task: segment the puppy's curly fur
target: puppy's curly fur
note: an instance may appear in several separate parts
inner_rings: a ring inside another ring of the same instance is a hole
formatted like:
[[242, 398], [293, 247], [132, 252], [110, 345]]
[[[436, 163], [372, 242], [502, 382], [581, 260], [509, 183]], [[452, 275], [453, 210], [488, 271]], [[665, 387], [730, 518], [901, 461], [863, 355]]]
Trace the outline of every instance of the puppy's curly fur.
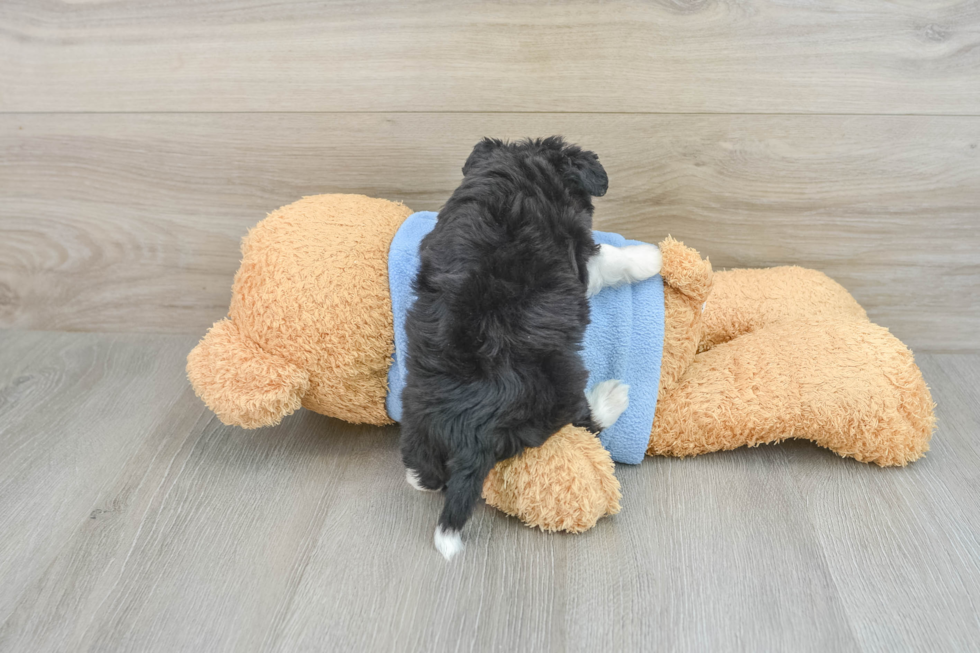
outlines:
[[408, 357], [400, 447], [410, 482], [421, 489], [446, 489], [445, 503], [436, 532], [436, 544], [447, 558], [461, 548], [459, 533], [473, 511], [486, 476], [497, 462], [515, 456], [526, 447], [538, 447], [568, 422], [598, 432], [584, 392], [588, 376], [579, 352], [589, 318], [587, 262], [598, 250], [592, 236], [592, 198], [607, 192], [607, 176], [594, 153], [566, 143], [560, 136], [512, 143], [487, 138], [477, 144], [463, 167], [464, 180], [439, 213], [436, 225], [420, 244], [420, 269], [413, 286], [417, 299], [407, 316]]

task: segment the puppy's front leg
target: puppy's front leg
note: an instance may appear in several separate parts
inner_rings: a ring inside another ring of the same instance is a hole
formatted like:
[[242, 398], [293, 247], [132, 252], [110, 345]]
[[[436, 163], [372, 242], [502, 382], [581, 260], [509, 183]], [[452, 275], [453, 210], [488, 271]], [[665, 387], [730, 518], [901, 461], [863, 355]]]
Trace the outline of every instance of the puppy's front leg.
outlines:
[[629, 405], [629, 386], [617, 379], [611, 379], [599, 383], [586, 392], [586, 397], [591, 413], [593, 423], [601, 430], [608, 428], [614, 424]]
[[629, 246], [620, 248], [602, 243], [599, 247], [599, 252], [590, 258], [587, 265], [588, 279], [587, 296], [595, 295], [604, 287], [636, 282], [651, 278], [660, 272], [662, 265], [662, 256], [658, 247], [646, 244]]

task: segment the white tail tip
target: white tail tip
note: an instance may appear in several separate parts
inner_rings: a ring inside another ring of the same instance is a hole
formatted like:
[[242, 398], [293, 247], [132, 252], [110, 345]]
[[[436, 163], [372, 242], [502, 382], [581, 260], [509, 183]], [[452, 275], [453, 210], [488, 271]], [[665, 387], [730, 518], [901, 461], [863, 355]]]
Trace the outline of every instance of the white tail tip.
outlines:
[[463, 550], [464, 546], [462, 541], [460, 532], [451, 530], [443, 531], [442, 526], [437, 526], [434, 535], [434, 542], [437, 549], [444, 557], [447, 561], [451, 559]]

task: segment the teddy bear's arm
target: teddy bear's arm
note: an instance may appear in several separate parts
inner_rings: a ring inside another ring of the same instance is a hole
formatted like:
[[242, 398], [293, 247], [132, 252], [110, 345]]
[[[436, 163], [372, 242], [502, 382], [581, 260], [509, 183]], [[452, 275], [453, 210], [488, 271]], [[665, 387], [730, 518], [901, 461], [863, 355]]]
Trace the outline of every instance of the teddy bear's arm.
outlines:
[[550, 438], [540, 447], [527, 449], [520, 455], [497, 464], [484, 483], [483, 495], [488, 504], [520, 519], [525, 523], [549, 531], [581, 532], [589, 529], [603, 516], [620, 512], [620, 485], [614, 474], [615, 466], [608, 452], [601, 445], [597, 437], [584, 429], [568, 425]]
[[285, 416], [300, 408], [302, 399], [309, 387], [309, 378], [306, 372], [283, 358], [266, 352], [253, 341], [241, 334], [236, 324], [227, 318], [215, 323], [198, 345], [188, 355], [186, 371], [195, 391], [225, 424], [251, 428], [276, 425]]
[[701, 258], [697, 251], [668, 236], [659, 246], [663, 261], [661, 273], [664, 281], [664, 337], [659, 388], [660, 395], [674, 386], [693, 360], [701, 340], [703, 308], [713, 286], [713, 274], [710, 262]]

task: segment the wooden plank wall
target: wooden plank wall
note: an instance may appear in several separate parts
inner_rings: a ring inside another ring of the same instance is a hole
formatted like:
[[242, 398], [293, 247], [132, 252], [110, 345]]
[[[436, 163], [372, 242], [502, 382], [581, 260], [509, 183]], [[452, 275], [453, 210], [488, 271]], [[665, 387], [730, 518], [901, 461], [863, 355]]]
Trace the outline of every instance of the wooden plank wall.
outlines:
[[0, 327], [197, 334], [225, 313], [241, 235], [268, 211], [308, 193], [356, 192], [402, 200], [416, 209], [437, 209], [459, 181], [461, 163], [478, 137], [564, 135], [598, 152], [611, 178], [609, 195], [597, 201], [597, 227], [655, 241], [669, 233], [696, 247], [719, 267], [797, 264], [822, 269], [850, 289], [873, 317], [918, 350], [980, 350], [980, 106], [980, 2], [932, 2], [769, 0], [568, 3], [364, 0], [270, 3], [263, 0], [67, 2], [8, 0], [0, 5]]

